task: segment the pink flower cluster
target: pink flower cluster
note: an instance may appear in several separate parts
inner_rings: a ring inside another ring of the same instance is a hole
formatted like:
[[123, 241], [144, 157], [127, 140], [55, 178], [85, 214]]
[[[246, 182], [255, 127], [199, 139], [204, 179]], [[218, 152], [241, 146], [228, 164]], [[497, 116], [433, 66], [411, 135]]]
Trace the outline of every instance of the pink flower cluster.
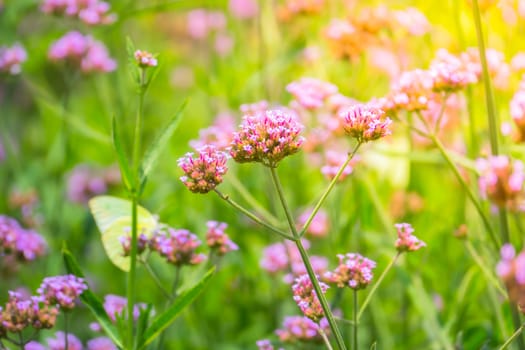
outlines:
[[206, 255], [196, 253], [196, 249], [201, 245], [201, 242], [196, 235], [185, 229], [174, 229], [170, 227], [161, 227], [155, 231], [153, 236], [150, 241], [150, 248], [154, 251], [158, 253], [167, 260], [167, 262], [179, 267], [185, 265], [198, 265], [206, 259]]
[[152, 67], [156, 67], [158, 63], [158, 62], [154, 55], [146, 51], [139, 50], [135, 50], [134, 57], [139, 67], [143, 68]]
[[[335, 150], [326, 150], [325, 155], [325, 164], [321, 168], [321, 172], [325, 177], [327, 179], [331, 181], [336, 175], [348, 156], [347, 152], [342, 152]], [[358, 157], [354, 157], [344, 169], [339, 178], [338, 181], [341, 182], [353, 172], [353, 168], [352, 164], [355, 164], [356, 161], [358, 161]]]
[[[299, 252], [294, 243], [287, 241], [283, 243], [277, 243], [270, 245], [263, 250], [263, 257], [260, 262], [260, 266], [269, 273], [274, 274], [280, 272], [287, 272], [283, 279], [285, 283], [292, 283], [294, 279], [306, 273], [307, 272]], [[328, 262], [325, 257], [312, 255], [310, 257], [310, 261], [316, 274], [322, 275], [327, 270]], [[305, 249], [308, 249], [310, 245], [307, 240], [303, 239], [302, 242]]]
[[231, 14], [235, 17], [239, 19], [247, 19], [254, 18], [259, 12], [259, 6], [257, 0], [229, 0], [228, 5], [229, 10]]
[[396, 249], [400, 252], [407, 252], [416, 251], [423, 247], [427, 245], [412, 234], [414, 231], [413, 227], [407, 223], [401, 223], [395, 225], [397, 230], [398, 238], [395, 243]]
[[68, 176], [67, 183], [67, 197], [69, 201], [80, 204], [86, 204], [92, 197], [106, 193], [110, 188], [120, 184], [120, 172], [117, 167], [113, 166], [98, 169], [86, 164], [79, 164], [72, 169]]
[[510, 102], [510, 114], [514, 122], [517, 127], [517, 131], [516, 142], [525, 142], [525, 77], [522, 83], [523, 86], [515, 93]]
[[304, 140], [299, 134], [304, 127], [295, 119], [293, 115], [281, 110], [268, 110], [251, 116], [245, 116], [240, 126], [240, 130], [234, 133], [230, 154], [234, 160], [241, 163], [246, 162], [259, 162], [268, 167], [276, 167], [279, 161], [288, 156], [298, 152]]
[[330, 283], [336, 284], [340, 288], [347, 286], [355, 290], [364, 289], [371, 283], [373, 276], [372, 270], [377, 266], [375, 262], [356, 253], [349, 253], [345, 255], [338, 254], [339, 264], [335, 270], [324, 273], [324, 278]]
[[525, 251], [523, 251], [517, 255], [513, 246], [509, 244], [505, 244], [501, 249], [501, 261], [497, 264], [496, 269], [498, 275], [504, 282], [509, 292], [509, 297], [511, 301], [517, 304], [521, 312], [525, 313]]
[[42, 12], [49, 14], [64, 15], [70, 17], [78, 17], [83, 22], [89, 25], [104, 25], [113, 23], [116, 19], [116, 15], [112, 13], [109, 13], [110, 9], [110, 4], [104, 1], [98, 0], [43, 0], [40, 8]]
[[207, 145], [215, 146], [219, 151], [225, 151], [230, 146], [236, 126], [234, 117], [227, 113], [221, 113], [216, 118], [212, 125], [210, 127], [199, 130], [199, 139], [190, 141], [190, 146], [195, 149], [199, 149]]
[[[67, 350], [117, 350], [117, 348], [109, 338], [105, 337], [99, 337], [91, 339], [87, 342], [87, 346], [88, 347], [84, 348], [82, 342], [73, 334], [69, 333], [67, 334], [68, 346]], [[32, 341], [27, 344], [24, 349], [27, 350], [64, 350], [65, 342], [66, 335], [63, 331], [56, 332], [54, 337], [46, 339], [47, 347], [35, 341]]]
[[23, 262], [32, 261], [44, 255], [47, 249], [47, 245], [43, 237], [33, 230], [24, 229], [15, 219], [2, 215], [0, 215], [0, 257], [4, 258], [9, 257], [18, 261]]
[[497, 156], [492, 156], [487, 159], [478, 159], [476, 164], [480, 175], [478, 181], [480, 191], [483, 197], [488, 199], [499, 208], [506, 208], [515, 211], [519, 211], [523, 210], [525, 171], [523, 163], [518, 160], [512, 160], [508, 156], [501, 155]]
[[390, 127], [393, 121], [389, 118], [383, 118], [385, 112], [381, 109], [373, 105], [367, 105], [357, 104], [346, 109], [340, 114], [344, 121], [343, 127], [346, 133], [361, 143], [373, 141], [391, 134]]
[[21, 71], [21, 64], [27, 60], [27, 54], [24, 48], [20, 44], [16, 44], [10, 47], [0, 47], [0, 73], [7, 73], [13, 75], [19, 74]]
[[117, 65], [115, 61], [111, 59], [105, 46], [100, 42], [95, 40], [91, 37], [87, 36], [75, 31], [70, 31], [52, 44], [48, 52], [48, 57], [55, 62], [66, 62], [85, 73], [104, 72], [110, 72], [116, 69]]
[[[258, 340], [256, 343], [258, 350], [275, 350], [275, 349], [271, 342], [267, 339], [262, 339], [264, 340]], [[284, 348], [279, 348], [279, 350], [284, 350]]]
[[282, 323], [283, 328], [275, 331], [276, 334], [283, 343], [295, 343], [299, 342], [312, 343], [319, 343], [324, 341], [319, 333], [319, 329], [321, 329], [327, 334], [331, 332], [326, 318], [322, 318], [318, 324], [309, 318], [301, 316], [289, 316], [284, 318], [283, 325]]
[[78, 298], [88, 287], [83, 278], [77, 277], [73, 275], [63, 275], [61, 276], [46, 277], [40, 286], [37, 291], [44, 299], [48, 305], [56, 305], [65, 310], [69, 310], [73, 309]]
[[449, 92], [454, 92], [462, 89], [469, 84], [477, 83], [478, 78], [474, 72], [470, 69], [460, 57], [450, 54], [446, 49], [441, 49], [437, 52], [436, 59], [430, 64], [429, 73], [433, 81], [433, 90], [438, 92], [442, 91]]
[[[315, 322], [319, 322], [324, 316], [324, 312], [321, 305], [312, 283], [308, 275], [305, 274], [295, 279], [295, 282], [292, 286], [293, 298], [305, 316]], [[323, 295], [329, 287], [324, 282], [319, 282]]]
[[240, 248], [230, 239], [228, 235], [224, 232], [228, 225], [226, 223], [214, 221], [208, 221], [207, 226], [208, 230], [206, 234], [206, 242], [209, 248], [217, 252], [218, 256], [222, 256], [231, 251], [235, 251]]
[[189, 190], [195, 193], [207, 193], [212, 190], [223, 181], [223, 176], [228, 170], [226, 164], [228, 157], [227, 153], [217, 150], [216, 146], [206, 145], [197, 150], [198, 154], [197, 158], [193, 158], [193, 153], [187, 153], [185, 157], [179, 158], [178, 163], [179, 167], [184, 171], [185, 175], [180, 178], [180, 179]]
[[193, 39], [200, 40], [204, 40], [214, 35], [214, 43], [213, 47], [220, 56], [225, 56], [231, 52], [234, 44], [233, 39], [226, 31], [226, 18], [223, 12], [217, 11], [211, 11], [204, 9], [194, 9], [187, 14], [187, 27], [189, 36]]
[[336, 85], [313, 78], [304, 77], [287, 85], [286, 90], [294, 96], [295, 102], [304, 108], [310, 110], [318, 109], [323, 106], [328, 98], [338, 93], [338, 89]]
[[[117, 295], [109, 294], [104, 297], [104, 301], [103, 306], [110, 319], [115, 323], [117, 316], [123, 316], [127, 310], [127, 298]], [[146, 304], [140, 303], [134, 305], [133, 312], [133, 317], [135, 320], [139, 318], [140, 310], [146, 308]], [[96, 328], [101, 327], [97, 325], [98, 327], [91, 327]]]

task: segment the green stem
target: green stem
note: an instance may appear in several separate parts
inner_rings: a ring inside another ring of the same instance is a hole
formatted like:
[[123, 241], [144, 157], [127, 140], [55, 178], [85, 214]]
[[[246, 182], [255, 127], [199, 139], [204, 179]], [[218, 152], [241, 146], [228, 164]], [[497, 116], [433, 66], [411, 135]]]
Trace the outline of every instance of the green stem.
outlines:
[[[134, 134], [133, 153], [133, 165], [136, 170], [138, 176], [139, 163], [139, 159], [141, 151], [142, 125], [142, 119], [144, 103], [144, 98], [147, 86], [146, 83], [145, 70], [143, 67], [140, 71], [139, 103], [136, 117]], [[138, 186], [137, 182], [134, 187]]]
[[478, 213], [483, 222], [483, 223], [496, 250], [499, 250], [499, 242], [496, 237], [493, 229], [490, 223], [474, 193], [468, 185], [455, 164], [448, 154], [446, 150], [440, 140], [434, 135], [430, 135], [432, 140], [453, 171], [457, 179], [460, 183], [466, 192], [468, 196]]
[[[319, 200], [315, 206], [300, 232], [298, 237], [302, 237], [306, 232], [313, 220], [315, 216], [320, 209], [327, 197], [334, 187], [343, 172], [349, 163], [353, 158], [360, 147], [362, 143], [359, 142], [355, 147], [353, 151], [349, 153], [347, 158], [340, 168]], [[274, 171], [272, 167], [272, 175]]]
[[65, 350], [69, 349], [68, 334], [68, 313], [66, 310], [64, 313], [64, 348]]
[[134, 349], [134, 322], [133, 313], [135, 301], [136, 279], [137, 251], [138, 212], [137, 214], [138, 206], [138, 197], [136, 192], [132, 192], [132, 197], [131, 212], [132, 212], [131, 235], [131, 249], [130, 256], [131, 260], [127, 283], [127, 296], [128, 302], [127, 306], [128, 328], [128, 349]]
[[520, 336], [523, 331], [525, 324], [522, 324], [512, 335], [499, 349], [500, 350], [505, 350], [512, 342], [513, 341]]
[[163, 287], [161, 282], [157, 275], [153, 269], [149, 264], [147, 261], [140, 260], [146, 269], [146, 270], [164, 296], [169, 300], [171, 297], [170, 293]]
[[285, 197], [284, 192], [275, 168], [271, 167], [270, 170], [271, 176], [282, 206], [285, 212], [289, 227], [292, 233], [293, 239], [299, 251], [304, 264], [317, 296], [319, 300], [332, 332], [335, 337], [339, 350], [347, 350], [340, 331], [336, 323], [325, 296], [322, 290], [305, 248], [302, 243], [301, 238], [298, 232], [293, 218]]
[[19, 341], [19, 345], [21, 350], [24, 350], [25, 345], [25, 341], [24, 343], [22, 332], [18, 332]]
[[445, 92], [442, 95], [443, 100], [441, 104], [440, 111], [438, 115], [438, 117], [434, 126], [434, 132], [432, 133], [436, 134], [439, 130], [441, 121], [443, 117], [445, 109], [446, 109], [446, 103], [448, 99], [449, 95], [449, 93]]
[[175, 277], [171, 289], [171, 294], [170, 292], [171, 297], [169, 298], [173, 301], [176, 297], [177, 295], [176, 293], [178, 285], [180, 281], [181, 269], [183, 267], [177, 266], [176, 268]]
[[357, 291], [355, 288], [353, 291], [353, 301], [354, 305], [353, 310], [353, 322], [354, 320], [353, 329], [353, 350], [358, 350], [358, 300], [358, 296]]
[[386, 275], [395, 264], [397, 260], [401, 254], [402, 253], [398, 252], [397, 253], [387, 266], [379, 277], [376, 283], [374, 283], [371, 289], [361, 307], [357, 315], [357, 322], [360, 319], [364, 311], [368, 305], [371, 300], [372, 297]]
[[321, 327], [322, 326], [318, 325], [318, 332], [321, 336], [327, 348], [327, 349], [332, 350], [334, 350], [333, 349], [329, 340], [325, 332]]
[[293, 240], [295, 239], [287, 234], [287, 233], [280, 230], [267, 223], [233, 200], [227, 195], [224, 194], [215, 188], [214, 190], [220, 198], [224, 200], [229, 204], [247, 216], [252, 220], [257, 223], [267, 228], [273, 232], [288, 240]]
[[465, 245], [467, 250], [483, 273], [488, 281], [495, 287], [502, 296], [506, 296], [507, 294], [506, 292], [498, 282], [491, 272], [484, 263], [484, 259], [480, 256], [470, 241], [465, 241]]

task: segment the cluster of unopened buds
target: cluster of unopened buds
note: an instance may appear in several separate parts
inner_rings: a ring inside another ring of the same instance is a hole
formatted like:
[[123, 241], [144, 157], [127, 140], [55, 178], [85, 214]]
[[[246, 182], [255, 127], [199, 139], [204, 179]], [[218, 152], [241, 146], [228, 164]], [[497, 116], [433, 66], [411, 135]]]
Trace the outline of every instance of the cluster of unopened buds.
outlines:
[[197, 157], [193, 158], [193, 153], [187, 153], [185, 157], [179, 159], [178, 164], [185, 174], [180, 179], [189, 190], [195, 193], [206, 193], [212, 190], [223, 181], [223, 176], [228, 170], [226, 164], [228, 157], [227, 153], [219, 150], [214, 146], [210, 145], [206, 145], [197, 150]]
[[373, 105], [365, 105], [357, 104], [341, 112], [341, 116], [344, 120], [343, 126], [346, 133], [361, 143], [373, 141], [391, 134], [390, 127], [392, 121], [389, 117], [384, 118], [385, 112], [381, 109]]
[[21, 71], [21, 64], [27, 60], [27, 54], [25, 49], [19, 44], [15, 44], [9, 48], [4, 46], [0, 47], [0, 73], [5, 73], [13, 75], [19, 74]]
[[412, 234], [414, 231], [413, 227], [409, 224], [405, 223], [395, 224], [397, 230], [398, 238], [395, 243], [395, 246], [398, 252], [410, 252], [419, 250], [421, 248], [427, 245], [422, 241]]
[[110, 4], [107, 2], [99, 0], [43, 0], [40, 7], [42, 12], [49, 14], [62, 15], [70, 17], [76, 17], [88, 25], [104, 25], [113, 23], [116, 19], [116, 14], [110, 13]]
[[339, 264], [334, 271], [329, 271], [324, 274], [324, 279], [330, 283], [337, 285], [340, 288], [348, 287], [355, 290], [364, 289], [372, 282], [373, 274], [372, 270], [376, 267], [376, 263], [373, 261], [356, 253], [350, 253], [343, 255], [338, 253]]
[[134, 53], [134, 57], [139, 67], [143, 68], [150, 67], [156, 67], [158, 63], [158, 62], [154, 55], [146, 51], [138, 50], [137, 49]]
[[[293, 298], [305, 316], [315, 322], [319, 322], [324, 316], [324, 312], [312, 282], [307, 274], [305, 274], [295, 279], [295, 282], [292, 286]], [[323, 295], [329, 287], [324, 283], [319, 281], [319, 285]]]
[[43, 237], [33, 230], [24, 229], [15, 219], [2, 215], [0, 215], [0, 256], [2, 259], [11, 258], [21, 262], [26, 262], [35, 260], [36, 258], [44, 255], [47, 249], [47, 245]]
[[116, 62], [109, 55], [106, 47], [100, 42], [95, 40], [90, 36], [86, 36], [76, 31], [70, 31], [52, 44], [48, 52], [48, 56], [52, 62], [66, 62], [76, 69], [80, 69], [83, 73], [106, 72], [110, 72], [115, 70], [117, 66]]

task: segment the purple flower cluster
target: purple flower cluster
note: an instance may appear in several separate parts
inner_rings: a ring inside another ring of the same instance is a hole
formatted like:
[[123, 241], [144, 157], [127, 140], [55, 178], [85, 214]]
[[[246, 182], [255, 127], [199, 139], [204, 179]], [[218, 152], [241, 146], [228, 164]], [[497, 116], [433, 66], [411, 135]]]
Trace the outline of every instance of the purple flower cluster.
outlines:
[[84, 280], [85, 279], [72, 275], [63, 275], [59, 276], [54, 276], [45, 278], [37, 291], [49, 305], [57, 305], [64, 310], [69, 310], [73, 309], [78, 298], [84, 291], [88, 289], [87, 285]]
[[319, 343], [323, 341], [319, 331], [321, 329], [326, 333], [331, 332], [326, 318], [322, 318], [318, 324], [309, 318], [301, 316], [289, 316], [284, 319], [282, 329], [277, 329], [275, 332], [279, 338], [279, 340], [285, 343], [294, 343], [298, 342], [313, 343]]
[[395, 224], [397, 230], [398, 238], [395, 243], [396, 249], [400, 252], [409, 252], [418, 250], [427, 245], [422, 241], [412, 234], [414, 230], [410, 224], [406, 223]]
[[19, 74], [21, 71], [21, 64], [27, 60], [27, 54], [24, 48], [20, 44], [16, 44], [10, 47], [0, 47], [0, 73], [7, 73], [13, 75]]
[[[67, 334], [68, 346], [67, 350], [117, 350], [117, 348], [109, 338], [105, 337], [99, 337], [91, 339], [87, 342], [87, 346], [88, 347], [84, 348], [82, 342], [74, 335], [70, 333]], [[47, 347], [35, 341], [32, 341], [25, 345], [25, 350], [65, 350], [65, 332], [57, 331], [54, 337], [46, 339]]]
[[108, 12], [110, 11], [110, 4], [104, 1], [98, 0], [43, 0], [41, 6], [41, 11], [47, 14], [63, 15], [70, 17], [77, 17], [83, 22], [89, 25], [101, 25], [113, 23], [116, 19], [116, 15]]
[[523, 163], [517, 160], [513, 160], [507, 156], [500, 155], [498, 156], [492, 156], [487, 159], [478, 159], [476, 164], [480, 174], [478, 181], [480, 191], [483, 197], [488, 199], [499, 208], [506, 208], [515, 211], [520, 211], [524, 209], [524, 189], [525, 171]]
[[373, 276], [372, 270], [377, 266], [375, 262], [356, 253], [349, 253], [345, 255], [339, 254], [337, 256], [339, 260], [339, 264], [334, 271], [326, 272], [323, 277], [330, 283], [336, 284], [340, 288], [347, 286], [355, 290], [366, 288], [371, 283]]
[[304, 77], [287, 85], [286, 90], [294, 96], [295, 102], [305, 109], [312, 110], [323, 107], [327, 99], [338, 93], [338, 87], [332, 84], [315, 78]]
[[[293, 298], [305, 316], [315, 322], [319, 322], [324, 316], [324, 312], [309, 276], [305, 274], [295, 279], [295, 282], [292, 286]], [[323, 295], [329, 287], [324, 282], [319, 282]]]
[[111, 187], [120, 184], [120, 173], [117, 167], [111, 166], [100, 170], [86, 164], [79, 164], [72, 169], [68, 176], [67, 183], [67, 198], [72, 202], [80, 204], [86, 204], [92, 197], [106, 193]]
[[226, 223], [214, 221], [208, 221], [207, 226], [208, 230], [206, 234], [206, 242], [209, 248], [216, 252], [220, 256], [224, 255], [229, 252], [238, 250], [239, 248], [229, 237], [225, 232], [224, 232], [228, 225]]
[[22, 228], [18, 222], [14, 219], [0, 214], [0, 256], [13, 256], [17, 261], [25, 262], [35, 260], [36, 258], [44, 255], [47, 249], [47, 245], [43, 237], [34, 231]]
[[48, 52], [48, 57], [54, 62], [66, 62], [85, 73], [104, 72], [110, 72], [116, 69], [117, 65], [114, 59], [110, 58], [106, 47], [101, 42], [94, 40], [91, 36], [86, 36], [76, 31], [71, 31], [53, 43]]
[[81, 341], [74, 335], [70, 333], [67, 334], [68, 345], [67, 349], [63, 348], [65, 347], [66, 334], [61, 331], [57, 331], [54, 338], [48, 338], [47, 343], [50, 350], [83, 350], [83, 346]]
[[366, 142], [373, 141], [391, 134], [390, 127], [392, 121], [389, 117], [383, 119], [385, 112], [376, 106], [357, 104], [343, 110], [340, 114], [344, 121], [343, 127], [346, 133], [352, 137], [357, 139], [358, 142]]
[[134, 54], [134, 58], [135, 58], [137, 64], [142, 68], [153, 67], [157, 66], [158, 62], [154, 55], [146, 51], [138, 50], [136, 50]]
[[187, 153], [185, 157], [179, 158], [178, 163], [179, 167], [184, 171], [185, 175], [180, 178], [180, 179], [189, 190], [195, 193], [207, 193], [212, 190], [223, 181], [223, 176], [228, 170], [226, 163], [228, 158], [227, 154], [210, 145], [207, 145], [197, 150], [198, 154], [197, 158], [193, 158], [193, 153]]
[[[131, 240], [132, 240], [130, 235], [124, 235], [126, 236], [121, 236], [119, 237], [119, 241], [121, 244], [123, 248], [123, 256], [125, 257], [130, 256], [131, 252]], [[147, 237], [144, 233], [140, 233], [137, 238], [137, 254], [142, 254], [146, 249], [149, 243], [149, 241]]]
[[525, 313], [525, 251], [523, 251], [517, 255], [513, 246], [509, 244], [504, 244], [501, 249], [501, 259], [495, 268], [498, 275], [503, 281], [509, 292], [509, 297], [511, 301], [517, 304], [522, 313]]
[[[110, 319], [115, 323], [117, 316], [122, 316], [123, 312], [127, 311], [127, 298], [117, 295], [109, 294], [104, 297], [104, 301], [103, 306]], [[139, 304], [134, 305], [133, 313], [133, 317], [135, 320], [139, 318], [140, 310], [146, 308], [146, 305], [142, 303], [137, 303]]]
[[32, 296], [28, 298], [24, 298], [20, 293], [9, 291], [9, 299], [4, 308], [0, 308], [0, 337], [4, 336], [9, 332], [14, 333], [18, 333], [29, 327], [36, 329], [48, 329], [54, 326], [59, 309], [45, 302], [41, 296]]
[[304, 126], [298, 122], [292, 114], [281, 110], [268, 110], [249, 116], [244, 116], [238, 132], [234, 133], [234, 137], [231, 145], [230, 154], [234, 160], [241, 163], [248, 162], [260, 162], [266, 166], [271, 167], [276, 167], [279, 161], [285, 157], [293, 154], [297, 152], [305, 139], [299, 135]]
[[196, 249], [201, 245], [201, 242], [196, 235], [185, 229], [174, 229], [170, 227], [162, 227], [157, 229], [150, 241], [150, 247], [152, 250], [157, 252], [169, 262], [169, 263], [179, 267], [185, 265], [197, 265], [206, 259], [206, 255], [196, 253]]

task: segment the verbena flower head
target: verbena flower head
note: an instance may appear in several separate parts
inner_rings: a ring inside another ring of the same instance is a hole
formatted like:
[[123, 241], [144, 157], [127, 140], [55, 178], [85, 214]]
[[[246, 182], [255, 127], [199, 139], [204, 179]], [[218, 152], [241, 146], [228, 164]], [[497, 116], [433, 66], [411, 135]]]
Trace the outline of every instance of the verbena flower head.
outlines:
[[339, 258], [339, 264], [333, 272], [327, 272], [324, 274], [324, 278], [331, 283], [335, 284], [340, 288], [347, 286], [355, 290], [366, 288], [371, 283], [373, 276], [372, 270], [377, 266], [375, 262], [356, 253], [349, 253], [345, 255], [340, 254], [336, 256]]
[[326, 100], [331, 96], [338, 93], [338, 87], [332, 84], [315, 78], [304, 77], [287, 85], [286, 90], [294, 96], [296, 102], [305, 109], [317, 109], [323, 106]]
[[429, 69], [429, 73], [433, 80], [433, 90], [439, 92], [443, 91], [446, 92], [455, 92], [470, 84], [477, 82], [477, 77], [472, 71], [468, 70], [463, 61], [458, 57], [449, 53], [449, 52], [444, 49], [440, 49], [437, 54], [437, 58], [432, 62]]
[[10, 47], [6, 47], [4, 46], [0, 47], [0, 73], [7, 73], [13, 75], [19, 74], [21, 71], [21, 64], [27, 60], [27, 54], [24, 48], [20, 44], [16, 44]]
[[[130, 235], [126, 235], [119, 237], [119, 242], [121, 243], [123, 250], [123, 256], [125, 257], [130, 256], [131, 252], [131, 241], [132, 239]], [[137, 240], [137, 254], [141, 254], [144, 252], [148, 245], [149, 241], [146, 235], [142, 233], [138, 235]]]
[[55, 324], [58, 311], [56, 307], [48, 305], [39, 297], [35, 296], [25, 297], [20, 293], [10, 291], [8, 301], [4, 308], [0, 307], [0, 336], [4, 335], [8, 332], [18, 333], [30, 326], [37, 330], [42, 329], [47, 329], [52, 328]]
[[83, 22], [89, 25], [112, 24], [116, 19], [116, 15], [108, 12], [110, 11], [110, 6], [108, 2], [97, 0], [43, 0], [40, 7], [41, 11], [48, 14], [63, 15], [71, 17], [78, 17]]
[[356, 105], [349, 107], [339, 114], [344, 120], [343, 126], [346, 133], [352, 137], [357, 139], [358, 142], [366, 142], [373, 141], [391, 134], [391, 132], [389, 128], [392, 122], [390, 118], [383, 118], [385, 113], [383, 110], [373, 105], [356, 104]]
[[34, 260], [38, 257], [43, 256], [47, 250], [47, 245], [43, 237], [34, 231], [25, 229], [14, 219], [0, 214], [0, 254], [14, 257], [17, 261], [25, 262]]
[[291, 114], [282, 110], [268, 110], [249, 116], [245, 116], [240, 126], [240, 130], [235, 133], [230, 150], [230, 154], [234, 160], [241, 163], [248, 162], [259, 162], [268, 167], [276, 167], [279, 161], [288, 156], [298, 152], [305, 139], [299, 135], [304, 127]]
[[412, 234], [414, 230], [410, 224], [406, 223], [395, 224], [397, 230], [398, 238], [395, 243], [396, 249], [400, 252], [409, 252], [418, 250], [427, 245], [422, 241]]
[[488, 199], [499, 208], [506, 208], [514, 211], [523, 210], [525, 172], [523, 162], [516, 160], [511, 160], [508, 156], [500, 155], [498, 156], [492, 156], [487, 159], [478, 159], [476, 164], [480, 173], [478, 182], [481, 193], [483, 197]]
[[143, 68], [152, 67], [156, 67], [158, 63], [158, 62], [154, 55], [146, 51], [139, 50], [135, 50], [134, 57], [138, 66]]
[[204, 261], [206, 257], [205, 255], [196, 253], [196, 249], [201, 245], [201, 242], [196, 235], [185, 229], [176, 229], [169, 227], [161, 227], [155, 231], [150, 241], [150, 249], [157, 252], [171, 264], [176, 266], [191, 265], [197, 265]]
[[516, 253], [513, 246], [509, 244], [504, 244], [501, 249], [501, 259], [495, 268], [498, 275], [503, 281], [509, 292], [509, 299], [518, 306], [522, 313], [525, 313], [525, 251], [523, 251], [516, 256]]
[[255, 343], [258, 348], [258, 350], [274, 350], [274, 348], [270, 340], [266, 339], [261, 339], [263, 340], [259, 340]]
[[[123, 316], [125, 320], [127, 309], [127, 298], [117, 295], [109, 294], [104, 297], [104, 301], [103, 306], [110, 319], [115, 323], [117, 316]], [[146, 308], [146, 305], [142, 303], [134, 304], [133, 313], [133, 317], [135, 320], [139, 318], [140, 310]]]
[[185, 157], [179, 158], [178, 163], [179, 167], [184, 171], [185, 175], [180, 178], [180, 179], [189, 190], [195, 193], [207, 193], [212, 190], [223, 181], [223, 176], [228, 170], [226, 164], [228, 156], [225, 152], [219, 151], [215, 146], [207, 145], [197, 150], [197, 157], [193, 158], [193, 153], [187, 153]]
[[[296, 279], [292, 289], [294, 295], [293, 298], [305, 316], [315, 322], [319, 322], [324, 316], [324, 312], [309, 276], [305, 274]], [[323, 295], [329, 287], [324, 282], [319, 282]]]
[[65, 275], [49, 277], [46, 277], [37, 291], [49, 305], [59, 305], [61, 309], [70, 310], [74, 308], [77, 299], [84, 291], [88, 289], [87, 285], [84, 280], [85, 279], [69, 274], [71, 275]]
[[279, 338], [279, 340], [285, 343], [294, 343], [298, 342], [311, 343], [320, 343], [323, 341], [322, 336], [318, 333], [321, 328], [326, 334], [330, 334], [330, 328], [326, 318], [322, 318], [318, 324], [309, 318], [302, 316], [289, 316], [284, 318], [283, 325], [282, 323], [283, 328], [274, 331]]
[[225, 232], [224, 232], [228, 225], [226, 223], [214, 221], [208, 221], [207, 224], [208, 230], [206, 234], [206, 244], [220, 256], [224, 255], [229, 252], [238, 250], [239, 248], [229, 237]]
[[65, 341], [66, 335], [63, 331], [59, 331], [55, 333], [55, 338], [48, 338], [47, 343], [50, 350], [79, 350], [83, 350], [83, 346], [81, 341], [73, 334], [69, 333], [67, 335], [68, 345], [67, 349], [65, 349]]
[[118, 349], [114, 343], [112, 342], [110, 338], [106, 337], [99, 337], [92, 339], [87, 342], [87, 350], [116, 350]]

